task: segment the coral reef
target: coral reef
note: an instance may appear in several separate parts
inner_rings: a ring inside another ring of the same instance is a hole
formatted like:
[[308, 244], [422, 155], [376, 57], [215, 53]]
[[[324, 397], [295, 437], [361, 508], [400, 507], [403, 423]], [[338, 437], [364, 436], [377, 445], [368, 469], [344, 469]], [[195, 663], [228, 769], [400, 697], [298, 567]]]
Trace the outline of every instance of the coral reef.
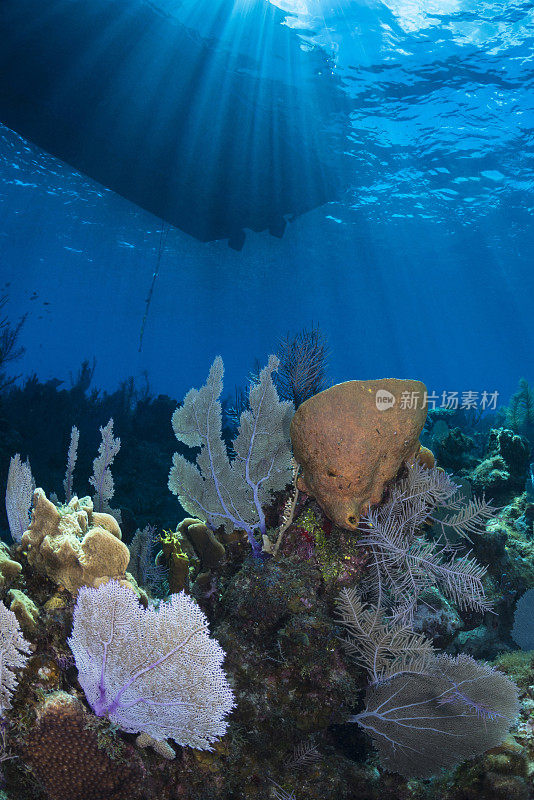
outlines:
[[487, 493], [491, 497], [506, 501], [512, 498], [515, 492], [524, 490], [527, 474], [527, 470], [530, 458], [530, 449], [528, 441], [521, 436], [508, 429], [491, 429], [489, 436], [485, 459], [473, 469], [469, 476], [475, 491]]
[[458, 475], [463, 475], [476, 464], [476, 459], [473, 454], [475, 447], [475, 442], [473, 438], [464, 432], [458, 426], [451, 429], [447, 428], [445, 433], [440, 437], [436, 437], [433, 446], [433, 451], [437, 461], [441, 467], [452, 471]]
[[481, 562], [487, 565], [489, 573], [494, 577], [497, 586], [513, 598], [522, 593], [530, 586], [534, 586], [534, 504], [528, 500], [526, 494], [522, 493], [510, 503], [502, 508], [494, 517], [487, 522], [486, 529], [482, 535], [475, 534], [472, 538], [473, 551]]
[[[356, 530], [361, 515], [381, 501], [387, 484], [395, 478], [402, 465], [413, 461], [420, 447], [419, 439], [426, 417], [426, 409], [423, 402], [426, 392], [425, 386], [417, 381], [386, 379], [366, 381], [350, 381], [336, 385], [310, 398], [299, 407], [292, 420], [290, 432], [294, 455], [302, 470], [298, 484], [300, 490], [315, 498], [330, 519], [342, 528]], [[405, 394], [409, 397], [418, 396], [422, 402], [403, 404], [402, 399]], [[381, 405], [381, 397], [386, 405]]]
[[[0, 732], [7, 753], [0, 763], [9, 800], [200, 800], [331, 800], [529, 800], [533, 797], [534, 667], [531, 654], [511, 652], [510, 633], [516, 597], [534, 583], [534, 506], [525, 494], [515, 498], [493, 518], [490, 504], [471, 496], [434, 465], [432, 454], [417, 443], [424, 413], [402, 408], [396, 381], [396, 413], [412, 418], [403, 428], [390, 424], [392, 408], [377, 410], [375, 395], [366, 390], [367, 415], [359, 430], [348, 411], [343, 423], [349, 432], [336, 452], [335, 419], [323, 421], [334, 453], [346, 454], [360, 441], [369, 481], [366, 491], [342, 502], [359, 502], [355, 527], [331, 519], [320, 497], [297, 492], [298, 469], [292, 468], [287, 436], [275, 439], [285, 466], [272, 486], [260, 482], [267, 450], [259, 436], [287, 430], [291, 408], [280, 403], [273, 384], [273, 360], [252, 382], [232, 451], [223, 441], [217, 362], [209, 381], [175, 412], [180, 462], [201, 444], [198, 462], [185, 467], [198, 519], [186, 509], [162, 513], [163, 470], [156, 470], [160, 487], [139, 477], [144, 450], [152, 470], [156, 451], [170, 461], [175, 444], [150, 431], [170, 409], [171, 401], [126, 403], [120, 415], [109, 399], [95, 400], [102, 421], [114, 417], [123, 442], [116, 468], [117, 496], [129, 540], [138, 525], [119, 497], [147, 494], [138, 503], [148, 524], [132, 541], [132, 560], [114, 517], [96, 512], [89, 498], [54, 504], [38, 489], [31, 523], [21, 543], [0, 547], [0, 602], [26, 643], [22, 661], [11, 670], [13, 683]], [[463, 474], [480, 452], [481, 423], [455, 414], [451, 438], [442, 450]], [[55, 457], [58, 464], [69, 449], [68, 467], [55, 467], [53, 489], [71, 492], [77, 434]], [[206, 398], [215, 403], [204, 416], [211, 426], [197, 438], [187, 427]], [[83, 386], [59, 393], [67, 416], [76, 397], [87, 414], [88, 401]], [[208, 672], [224, 657], [223, 682], [210, 693]], [[399, 705], [401, 696], [418, 705], [408, 726]], [[90, 473], [90, 455], [81, 448], [75, 474]], [[516, 690], [507, 675], [519, 685], [520, 723], [505, 735], [516, 710]], [[487, 659], [508, 648], [492, 667], [472, 660], [465, 652]], [[34, 466], [43, 462], [17, 439], [11, 452], [29, 452]], [[353, 615], [339, 616], [339, 595], [349, 599]], [[249, 465], [259, 470], [247, 483], [246, 451], [256, 451]], [[32, 398], [50, 398], [52, 389], [34, 385]], [[86, 420], [73, 416], [80, 428], [79, 447], [85, 447]], [[227, 521], [210, 500], [222, 500], [231, 514]], [[386, 449], [387, 477], [376, 460]], [[297, 414], [322, 398], [317, 395], [303, 402]], [[428, 736], [424, 716], [432, 716], [434, 731]], [[264, 389], [268, 407], [265, 418], [260, 407]], [[211, 465], [207, 443], [219, 452]], [[269, 490], [255, 498], [254, 483]], [[300, 486], [308, 480], [304, 456]], [[434, 427], [453, 417], [436, 415]], [[508, 436], [498, 446], [507, 455]]]

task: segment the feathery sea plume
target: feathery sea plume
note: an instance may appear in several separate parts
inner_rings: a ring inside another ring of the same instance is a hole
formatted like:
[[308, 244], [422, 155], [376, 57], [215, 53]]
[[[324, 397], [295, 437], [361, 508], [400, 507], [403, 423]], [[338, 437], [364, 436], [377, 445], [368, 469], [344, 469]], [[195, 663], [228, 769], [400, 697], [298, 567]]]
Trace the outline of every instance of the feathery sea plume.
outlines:
[[289, 771], [296, 771], [307, 768], [316, 762], [322, 757], [316, 745], [311, 741], [303, 742], [296, 745], [290, 758], [286, 760], [284, 766]]
[[357, 588], [343, 588], [337, 600], [337, 610], [348, 635], [342, 640], [346, 650], [353, 660], [367, 671], [372, 683], [376, 684], [401, 673], [410, 672], [423, 673], [435, 653], [432, 643], [423, 634], [414, 632], [409, 626], [397, 620], [393, 621], [384, 617], [379, 608], [363, 603]]
[[[361, 519], [359, 544], [369, 549], [370, 554], [368, 574], [364, 586], [364, 595], [381, 610], [387, 610], [402, 623], [411, 624], [415, 609], [426, 589], [437, 586], [461, 608], [470, 608], [480, 611], [488, 610], [491, 606], [485, 596], [482, 580], [487, 570], [466, 553], [460, 554], [457, 546], [448, 540], [449, 530], [467, 539], [471, 534], [480, 532], [493, 512], [491, 504], [483, 499], [467, 500], [461, 496], [460, 489], [445, 472], [436, 468], [427, 468], [416, 463], [408, 469], [408, 476], [390, 487], [390, 493], [384, 502]], [[442, 537], [436, 541], [422, 537], [421, 528], [430, 521], [441, 527]], [[450, 513], [438, 518], [434, 515], [438, 505]]]
[[519, 387], [516, 393], [512, 397], [509, 405], [506, 411], [506, 422], [507, 426], [517, 433], [525, 435], [532, 442], [534, 439], [534, 390], [525, 378], [521, 378], [519, 382]]
[[168, 569], [163, 565], [155, 564], [156, 554], [160, 547], [161, 540], [154, 526], [148, 525], [142, 530], [138, 529], [135, 533], [129, 546], [130, 554], [130, 561], [128, 567], [129, 572], [133, 575], [138, 584], [148, 589], [154, 595], [159, 596], [163, 590], [168, 574]]
[[100, 431], [102, 439], [99, 449], [99, 455], [93, 460], [93, 475], [88, 481], [95, 488], [95, 493], [93, 497], [94, 507], [95, 511], [110, 513], [117, 517], [119, 522], [118, 512], [110, 508], [109, 503], [114, 494], [114, 483], [110, 467], [119, 451], [120, 450], [121, 442], [119, 438], [115, 438], [113, 434], [113, 419], [111, 418], [105, 427], [100, 427]]
[[296, 408], [306, 400], [321, 391], [327, 388], [326, 375], [328, 352], [328, 345], [326, 337], [319, 329], [312, 326], [311, 330], [304, 329], [294, 336], [287, 335], [281, 342], [278, 352], [280, 364], [276, 378], [276, 384], [280, 397], [293, 402]]

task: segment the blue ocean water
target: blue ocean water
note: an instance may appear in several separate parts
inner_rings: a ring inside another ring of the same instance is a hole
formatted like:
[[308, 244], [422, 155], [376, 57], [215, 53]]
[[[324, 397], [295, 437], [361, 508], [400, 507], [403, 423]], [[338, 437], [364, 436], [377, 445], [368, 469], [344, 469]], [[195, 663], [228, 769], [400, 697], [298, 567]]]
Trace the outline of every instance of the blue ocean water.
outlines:
[[[329, 339], [331, 381], [389, 376], [421, 378], [431, 391], [498, 391], [505, 402], [522, 375], [533, 380], [533, 152], [534, 99], [533, 76], [534, 10], [530, 2], [491, 2], [472, 0], [403, 0], [344, 2], [340, 0], [244, 0], [204, 3], [155, 0], [147, 5], [163, 18], [184, 25], [193, 40], [207, 43], [190, 89], [196, 111], [185, 146], [198, 167], [194, 124], [214, 128], [235, 113], [235, 93], [225, 98], [224, 85], [253, 76], [255, 88], [242, 99], [250, 129], [242, 136], [261, 143], [254, 126], [280, 102], [273, 85], [290, 87], [295, 134], [290, 147], [306, 156], [312, 135], [319, 164], [335, 164], [336, 184], [327, 190], [326, 202], [291, 217], [282, 236], [248, 230], [241, 250], [228, 247], [227, 236], [204, 242], [155, 216], [43, 150], [7, 125], [0, 129], [0, 293], [8, 293], [10, 316], [28, 315], [19, 340], [26, 350], [14, 371], [67, 381], [83, 359], [96, 357], [95, 386], [111, 389], [123, 378], [147, 374], [152, 391], [178, 396], [203, 382], [215, 354], [223, 355], [228, 389], [244, 382], [256, 358], [263, 362], [284, 334], [317, 324]], [[305, 158], [279, 168], [273, 155], [284, 146], [273, 128], [274, 147], [250, 146], [233, 176], [238, 185], [275, 172], [282, 193], [288, 185], [306, 194]], [[214, 164], [205, 162], [204, 207], [223, 209], [228, 199], [212, 178]], [[234, 142], [222, 136], [218, 152], [223, 162]], [[138, 94], [151, 91], [149, 62]], [[214, 105], [210, 85], [216, 79], [221, 106]], [[292, 124], [286, 125], [283, 136], [291, 139]]]

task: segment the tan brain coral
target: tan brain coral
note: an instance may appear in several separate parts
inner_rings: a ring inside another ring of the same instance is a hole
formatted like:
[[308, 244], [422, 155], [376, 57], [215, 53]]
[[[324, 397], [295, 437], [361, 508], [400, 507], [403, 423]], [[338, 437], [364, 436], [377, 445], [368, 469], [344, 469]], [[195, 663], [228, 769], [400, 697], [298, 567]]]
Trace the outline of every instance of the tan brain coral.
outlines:
[[[303, 470], [298, 483], [299, 490], [314, 497], [330, 519], [343, 528], [351, 530], [356, 529], [361, 515], [381, 501], [387, 483], [394, 479], [403, 464], [413, 462], [420, 450], [419, 436], [423, 428], [427, 412], [424, 403], [426, 388], [420, 381], [393, 379], [350, 381], [336, 385], [310, 398], [299, 407], [291, 423], [291, 439], [295, 458]], [[423, 447], [421, 454], [426, 465], [433, 463], [432, 454]], [[417, 398], [417, 403], [409, 402], [411, 398]]]
[[73, 594], [83, 585], [95, 586], [111, 578], [127, 580], [126, 570], [130, 557], [128, 547], [120, 540], [121, 532], [117, 522], [111, 515], [93, 512], [91, 499], [85, 498], [81, 501], [74, 497], [68, 506], [56, 507], [46, 496], [42, 489], [36, 489], [34, 494], [32, 517], [29, 529], [24, 533], [21, 543], [31, 566]]

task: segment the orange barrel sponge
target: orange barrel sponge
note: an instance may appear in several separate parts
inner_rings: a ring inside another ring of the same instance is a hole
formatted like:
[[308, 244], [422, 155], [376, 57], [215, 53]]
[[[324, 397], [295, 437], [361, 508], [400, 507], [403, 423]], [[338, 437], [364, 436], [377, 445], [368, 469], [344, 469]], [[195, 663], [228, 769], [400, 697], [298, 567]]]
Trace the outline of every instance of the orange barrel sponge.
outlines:
[[330, 519], [342, 528], [353, 530], [357, 528], [360, 516], [382, 500], [386, 484], [396, 477], [403, 463], [412, 463], [420, 450], [419, 436], [424, 426], [427, 410], [425, 385], [417, 380], [378, 379], [363, 381], [354, 380], [338, 384], [317, 394], [300, 405], [293, 418], [290, 432], [294, 455], [302, 471], [298, 481], [298, 489], [315, 498]]

